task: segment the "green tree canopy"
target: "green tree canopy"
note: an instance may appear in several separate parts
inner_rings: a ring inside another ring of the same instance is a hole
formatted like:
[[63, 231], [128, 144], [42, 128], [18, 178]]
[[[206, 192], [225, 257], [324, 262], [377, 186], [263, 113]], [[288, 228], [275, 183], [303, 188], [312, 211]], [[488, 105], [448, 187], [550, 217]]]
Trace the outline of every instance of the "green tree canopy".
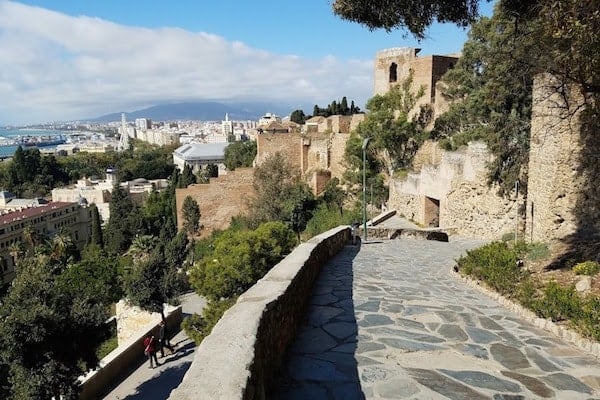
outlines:
[[186, 196], [182, 205], [183, 228], [188, 234], [193, 235], [199, 231], [200, 227], [200, 219], [201, 215], [199, 206], [197, 202], [190, 196]]
[[[369, 112], [365, 118], [358, 126], [355, 132], [360, 140], [350, 140], [346, 146], [345, 159], [353, 172], [362, 169], [362, 140], [369, 137], [368, 155], [373, 157], [370, 160], [370, 167], [389, 176], [393, 176], [395, 170], [408, 168], [416, 151], [427, 135], [424, 130], [424, 124], [418, 121], [426, 119], [420, 116], [427, 113], [427, 109], [420, 109], [422, 113], [409, 118], [409, 113], [414, 107], [418, 99], [423, 96], [425, 90], [421, 87], [416, 93], [411, 92], [412, 80], [412, 73], [399, 85], [393, 86], [385, 95], [376, 95], [367, 102], [367, 108]], [[356, 182], [358, 177], [354, 177], [351, 181]]]
[[[516, 180], [526, 183], [529, 148], [529, 138], [531, 114], [531, 101], [534, 69], [525, 67], [519, 60], [530, 54], [529, 50], [538, 40], [534, 37], [520, 37], [520, 43], [515, 43], [516, 27], [512, 17], [507, 15], [497, 8], [492, 18], [483, 18], [473, 25], [463, 49], [462, 55], [455, 67], [447, 72], [443, 78], [442, 92], [451, 102], [450, 109], [436, 120], [433, 136], [441, 140], [443, 147], [453, 150], [473, 140], [482, 140], [487, 143], [495, 157], [488, 167], [488, 181], [499, 184], [500, 194], [508, 193], [513, 187]], [[526, 185], [522, 183], [521, 188], [525, 191]]]
[[461, 26], [466, 26], [478, 16], [478, 0], [458, 0], [454, 1], [440, 0], [372, 0], [368, 1], [358, 0], [334, 0], [333, 5], [334, 13], [344, 19], [363, 24], [372, 30], [382, 28], [388, 31], [398, 28], [405, 28], [419, 39], [423, 39], [429, 26], [434, 22], [448, 22], [455, 23]]
[[134, 304], [150, 312], [156, 312], [160, 313], [163, 320], [165, 319], [164, 310], [164, 304], [177, 304], [179, 297], [185, 289], [186, 285], [186, 279], [185, 272], [170, 264], [165, 262], [162, 248], [158, 247], [147, 257], [134, 264], [130, 271], [125, 274], [124, 282], [125, 290], [128, 299]]
[[190, 269], [190, 282], [199, 295], [205, 296], [211, 301], [217, 302], [222, 299], [232, 298], [244, 292], [249, 288], [290, 251], [295, 246], [296, 242], [293, 231], [282, 222], [271, 222], [260, 225], [255, 231], [242, 230], [236, 231], [228, 230], [219, 235], [213, 242], [213, 250], [205, 256]]
[[254, 171], [254, 182], [255, 196], [251, 201], [251, 207], [252, 219], [259, 222], [276, 221], [290, 221], [294, 209], [299, 205], [307, 211], [311, 208], [314, 197], [310, 189], [305, 182], [301, 180], [299, 174], [284, 157], [278, 152], [269, 157], [259, 166]]
[[123, 189], [117, 184], [113, 189], [111, 195], [111, 201], [109, 207], [110, 213], [110, 217], [105, 229], [104, 240], [105, 240], [104, 247], [109, 254], [121, 254], [127, 250], [136, 234], [143, 234], [143, 222], [142, 215], [138, 207], [134, 205], [131, 199]]
[[252, 140], [242, 141], [234, 142], [227, 146], [224, 152], [224, 163], [227, 169], [231, 171], [239, 167], [251, 167], [256, 156], [257, 152], [257, 148], [256, 141]]
[[290, 121], [300, 124], [304, 124], [307, 118], [303, 110], [299, 109], [293, 111], [290, 115]]
[[19, 399], [47, 399], [61, 395], [68, 399], [77, 399], [79, 391], [78, 376], [97, 365], [96, 348], [105, 336], [104, 322], [107, 317], [108, 306], [92, 291], [84, 289], [86, 283], [81, 279], [70, 279], [66, 274], [66, 266], [47, 256], [26, 258], [20, 264], [15, 278], [0, 307], [0, 359], [9, 368], [10, 398]]

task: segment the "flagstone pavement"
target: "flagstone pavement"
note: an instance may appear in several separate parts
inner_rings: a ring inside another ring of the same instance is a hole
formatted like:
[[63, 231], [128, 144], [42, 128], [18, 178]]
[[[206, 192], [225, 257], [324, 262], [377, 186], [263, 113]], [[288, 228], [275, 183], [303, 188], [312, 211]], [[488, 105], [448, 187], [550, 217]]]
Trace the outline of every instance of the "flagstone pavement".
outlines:
[[600, 399], [600, 361], [548, 332], [537, 328], [480, 291], [461, 280], [452, 270], [456, 258], [468, 249], [481, 245], [475, 241], [450, 237], [449, 243], [403, 238], [395, 240], [349, 245], [325, 265], [315, 286], [308, 315], [289, 353], [287, 364], [279, 378], [279, 388], [271, 397], [275, 399], [470, 399]]

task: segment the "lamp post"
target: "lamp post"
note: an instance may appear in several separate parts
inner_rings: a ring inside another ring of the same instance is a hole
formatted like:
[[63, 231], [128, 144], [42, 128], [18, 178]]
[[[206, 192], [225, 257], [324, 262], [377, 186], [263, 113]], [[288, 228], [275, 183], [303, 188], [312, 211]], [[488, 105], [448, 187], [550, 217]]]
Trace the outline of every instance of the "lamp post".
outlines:
[[367, 242], [367, 231], [366, 208], [366, 149], [369, 142], [369, 138], [365, 138], [362, 145], [363, 159], [363, 223], [364, 241]]

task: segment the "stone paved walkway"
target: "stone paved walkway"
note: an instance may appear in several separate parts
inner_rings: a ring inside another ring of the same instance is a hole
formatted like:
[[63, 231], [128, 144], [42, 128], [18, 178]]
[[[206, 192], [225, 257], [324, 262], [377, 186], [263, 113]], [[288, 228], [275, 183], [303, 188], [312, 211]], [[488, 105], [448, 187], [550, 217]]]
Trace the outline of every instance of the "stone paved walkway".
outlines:
[[288, 365], [282, 373], [280, 390], [272, 397], [276, 399], [470, 399], [600, 399], [600, 361], [551, 334], [537, 328], [456, 277], [451, 269], [457, 256], [477, 243], [450, 238], [450, 243], [401, 238], [396, 240], [347, 247], [325, 266], [315, 288], [308, 316], [290, 352]]

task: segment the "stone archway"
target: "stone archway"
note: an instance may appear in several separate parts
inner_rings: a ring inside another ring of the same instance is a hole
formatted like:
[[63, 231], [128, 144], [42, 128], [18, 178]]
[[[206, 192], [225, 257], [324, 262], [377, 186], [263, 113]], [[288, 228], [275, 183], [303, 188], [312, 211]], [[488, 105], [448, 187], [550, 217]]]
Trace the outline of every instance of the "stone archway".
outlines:
[[424, 201], [424, 220], [423, 220], [425, 227], [440, 227], [440, 200], [426, 196], [425, 196]]

